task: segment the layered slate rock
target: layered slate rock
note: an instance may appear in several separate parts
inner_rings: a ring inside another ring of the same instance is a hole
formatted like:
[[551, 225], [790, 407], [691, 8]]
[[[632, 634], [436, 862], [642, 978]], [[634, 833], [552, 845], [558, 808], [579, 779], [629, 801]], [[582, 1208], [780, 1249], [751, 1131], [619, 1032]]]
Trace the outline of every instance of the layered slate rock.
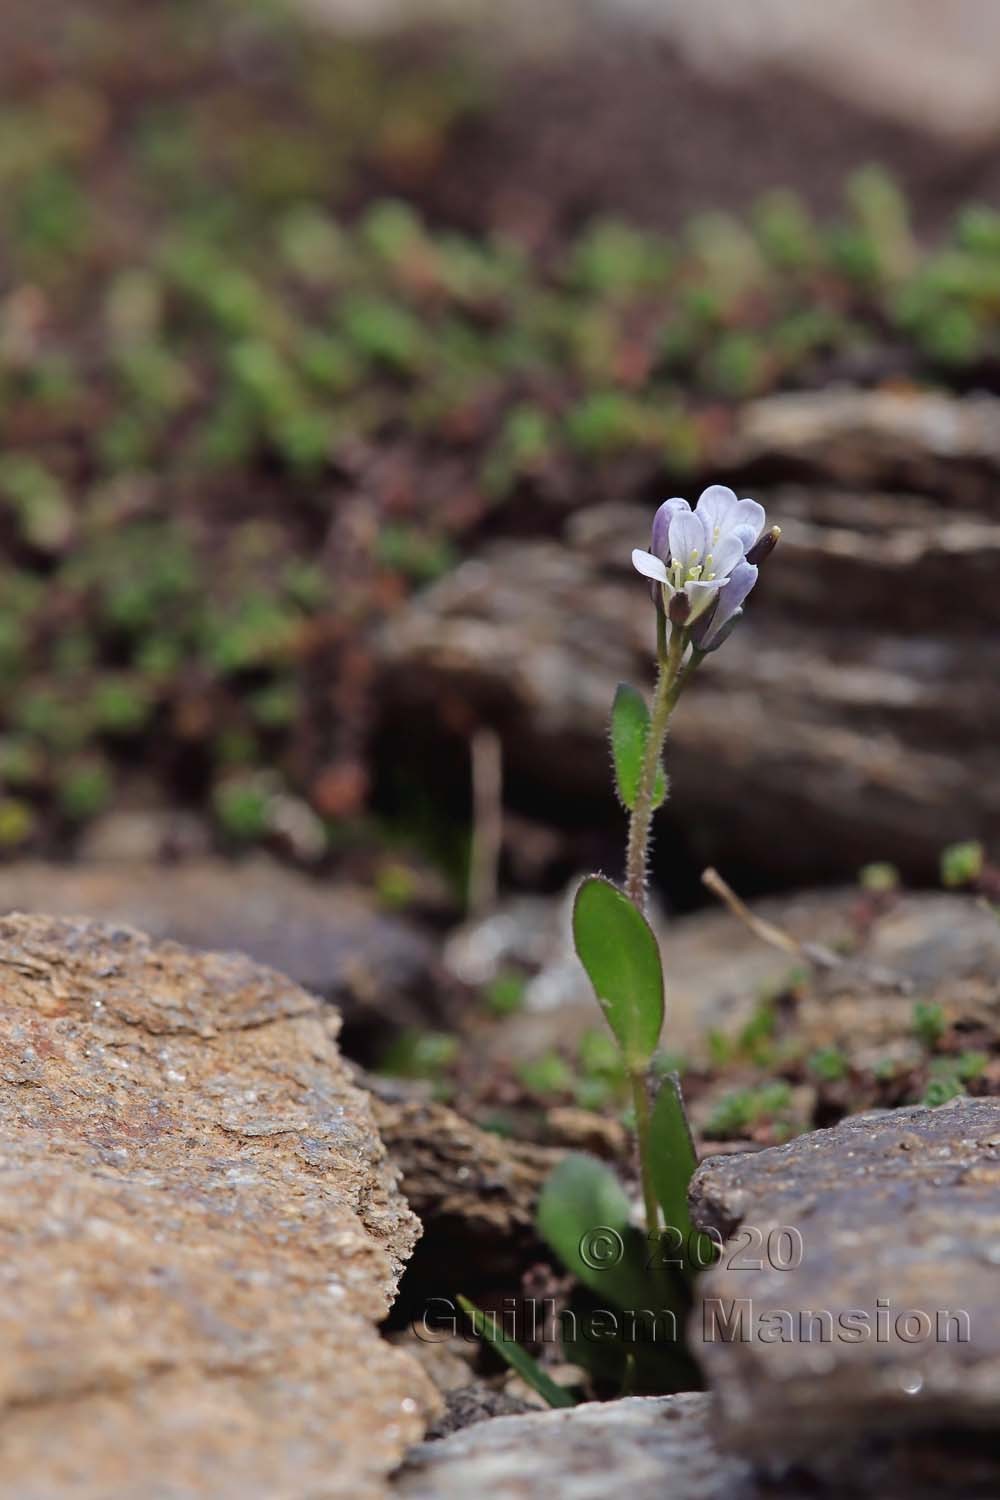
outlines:
[[805, 466], [846, 483], [866, 485], [904, 481], [938, 494], [956, 481], [974, 480], [977, 475], [1000, 473], [1000, 403], [995, 396], [983, 394], [959, 398], [943, 392], [912, 390], [876, 390], [846, 386], [811, 392], [785, 392], [745, 403], [737, 414], [735, 431], [725, 457], [730, 464], [747, 465], [780, 461], [785, 465]]
[[434, 1009], [448, 989], [441, 981], [430, 940], [407, 922], [379, 911], [361, 890], [323, 885], [262, 857], [235, 864], [220, 859], [202, 858], [172, 865], [143, 860], [72, 867], [27, 861], [0, 873], [0, 911], [36, 911], [59, 916], [80, 916], [134, 926], [156, 938], [168, 938], [197, 949], [238, 951], [289, 976], [305, 988], [337, 1004], [348, 1023], [419, 1025], [441, 1016]]
[[336, 1017], [290, 981], [241, 957], [194, 953], [125, 928], [18, 915], [0, 921], [0, 1453], [0, 1495], [21, 1500], [157, 1500], [377, 1497], [386, 1474], [438, 1405], [416, 1363], [376, 1334], [419, 1228], [398, 1192], [364, 1094], [352, 1086], [336, 1050]]
[[[563, 1154], [558, 1150], [508, 1138], [474, 1124], [443, 1103], [423, 1097], [419, 1089], [402, 1081], [368, 1076], [374, 1117], [408, 1202], [420, 1217], [423, 1232], [411, 1263], [411, 1279], [419, 1285], [424, 1298], [437, 1295], [454, 1297], [457, 1288], [474, 1297], [482, 1287], [517, 1283], [526, 1267], [546, 1254], [536, 1228], [536, 1210], [541, 1188]], [[407, 1311], [418, 1317], [423, 1309], [418, 1304]]]
[[[672, 862], [745, 864], [758, 880], [767, 872], [783, 883], [850, 876], [868, 859], [888, 859], [925, 879], [935, 872], [941, 848], [960, 836], [1000, 836], [1000, 795], [993, 767], [1000, 722], [1000, 636], [995, 582], [1000, 551], [997, 400], [837, 393], [752, 403], [743, 410], [728, 472], [741, 493], [752, 493], [783, 528], [781, 547], [764, 569], [742, 626], [698, 673], [672, 726], [669, 758], [674, 794], [664, 815]], [[494, 727], [502, 737], [509, 786], [534, 810], [555, 795], [610, 823], [616, 813], [608, 785], [607, 722], [617, 682], [650, 683], [654, 626], [643, 585], [630, 566], [630, 549], [647, 544], [653, 503], [594, 505], [549, 519], [555, 540], [531, 535], [497, 540], [418, 596], [389, 625], [382, 641], [381, 711], [386, 722], [445, 746], [455, 716]], [[802, 482], [773, 486], [746, 477], [778, 470], [804, 475]]]
[[693, 1348], [715, 1393], [724, 1435], [741, 1451], [762, 1459], [824, 1458], [866, 1434], [911, 1433], [910, 1445], [941, 1433], [961, 1436], [961, 1449], [976, 1452], [995, 1425], [1000, 1398], [1000, 1101], [961, 1099], [935, 1110], [921, 1107], [856, 1118], [760, 1153], [709, 1159], [696, 1172], [691, 1191], [694, 1220], [727, 1238], [723, 1258], [699, 1283], [703, 1299], [692, 1329]]

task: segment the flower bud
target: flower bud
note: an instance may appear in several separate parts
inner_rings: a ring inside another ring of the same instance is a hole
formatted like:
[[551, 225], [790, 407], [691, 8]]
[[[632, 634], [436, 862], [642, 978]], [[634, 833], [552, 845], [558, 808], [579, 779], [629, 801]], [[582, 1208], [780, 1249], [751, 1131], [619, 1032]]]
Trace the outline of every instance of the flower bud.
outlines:
[[761, 535], [746, 554], [746, 561], [752, 565], [759, 566], [770, 554], [776, 546], [781, 534], [781, 527], [773, 525]]
[[671, 624], [680, 627], [685, 625], [691, 615], [691, 601], [684, 591], [674, 592], [670, 599], [668, 614]]

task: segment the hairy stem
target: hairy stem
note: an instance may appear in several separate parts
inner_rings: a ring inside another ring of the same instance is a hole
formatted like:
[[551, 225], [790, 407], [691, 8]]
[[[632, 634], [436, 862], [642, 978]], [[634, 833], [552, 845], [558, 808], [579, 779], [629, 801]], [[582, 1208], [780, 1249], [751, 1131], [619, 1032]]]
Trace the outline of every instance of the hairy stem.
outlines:
[[657, 771], [670, 716], [688, 675], [680, 670], [686, 642], [685, 633], [678, 629], [672, 631], [669, 649], [664, 645], [665, 627], [661, 625], [658, 630], [659, 672], [651, 710], [649, 730], [635, 803], [630, 819], [627, 848], [625, 890], [629, 898], [640, 911], [645, 910], [646, 873], [648, 846], [653, 809], [653, 797]]

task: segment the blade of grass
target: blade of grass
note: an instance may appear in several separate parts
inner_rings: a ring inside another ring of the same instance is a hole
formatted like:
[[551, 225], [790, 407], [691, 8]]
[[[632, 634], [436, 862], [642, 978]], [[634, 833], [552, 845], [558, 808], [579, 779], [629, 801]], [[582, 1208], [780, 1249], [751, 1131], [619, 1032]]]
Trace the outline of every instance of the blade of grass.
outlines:
[[460, 1294], [457, 1299], [462, 1309], [471, 1319], [474, 1331], [478, 1337], [484, 1338], [514, 1371], [552, 1407], [569, 1407], [577, 1404], [576, 1399], [568, 1390], [555, 1383], [540, 1367], [537, 1362], [516, 1342], [497, 1338], [487, 1318], [473, 1303]]

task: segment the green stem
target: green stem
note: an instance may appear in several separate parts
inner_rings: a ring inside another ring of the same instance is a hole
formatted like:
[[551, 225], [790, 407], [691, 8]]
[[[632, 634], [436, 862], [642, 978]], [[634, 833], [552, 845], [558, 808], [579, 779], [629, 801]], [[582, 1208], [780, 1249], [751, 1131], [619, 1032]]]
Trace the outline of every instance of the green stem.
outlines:
[[665, 625], [658, 625], [659, 671], [651, 712], [649, 729], [636, 799], [630, 820], [627, 846], [625, 892], [639, 911], [644, 911], [648, 844], [653, 810], [653, 796], [657, 771], [670, 716], [690, 672], [682, 673], [681, 665], [686, 643], [686, 633], [678, 629], [673, 629], [669, 650], [664, 645]]
[[645, 1216], [651, 1252], [658, 1256], [659, 1209], [652, 1176], [650, 1131], [651, 1119], [645, 1073], [633, 1071], [630, 1076], [634, 1104], [636, 1133]]

